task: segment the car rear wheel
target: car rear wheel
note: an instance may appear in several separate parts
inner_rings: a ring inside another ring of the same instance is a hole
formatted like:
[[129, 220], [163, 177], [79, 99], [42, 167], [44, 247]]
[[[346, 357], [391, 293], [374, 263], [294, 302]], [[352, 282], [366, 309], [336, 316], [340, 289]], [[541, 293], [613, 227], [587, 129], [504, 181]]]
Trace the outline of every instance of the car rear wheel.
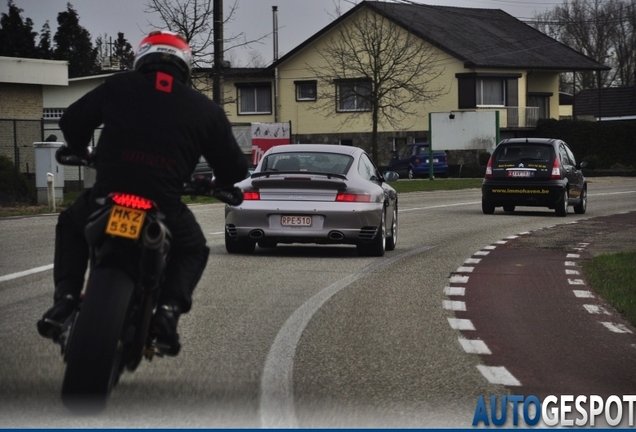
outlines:
[[557, 216], [564, 217], [567, 215], [569, 202], [569, 194], [567, 189], [564, 189], [562, 196], [559, 202], [558, 201], [555, 208], [555, 212]]
[[575, 213], [578, 214], [585, 214], [587, 205], [587, 189], [583, 188], [581, 192], [580, 198], [580, 202], [576, 205], [573, 208]]
[[515, 208], [515, 206], [513, 205], [504, 205], [503, 208], [504, 211], [507, 212], [514, 212]]
[[490, 202], [485, 199], [482, 199], [482, 210], [484, 214], [494, 214], [495, 208], [495, 206]]
[[383, 211], [382, 215], [381, 222], [375, 237], [370, 243], [358, 244], [357, 247], [357, 251], [358, 255], [363, 256], [373, 256], [380, 257], [384, 255], [386, 248], [386, 239], [385, 218], [385, 214]]
[[398, 239], [398, 224], [397, 205], [393, 211], [393, 216], [391, 230], [391, 234], [386, 240], [386, 245], [385, 249], [388, 251], [392, 251], [395, 249]]
[[237, 239], [239, 240], [234, 239], [225, 231], [225, 241], [226, 251], [231, 254], [237, 253], [240, 254], [250, 254], [254, 252], [256, 243], [254, 241]]

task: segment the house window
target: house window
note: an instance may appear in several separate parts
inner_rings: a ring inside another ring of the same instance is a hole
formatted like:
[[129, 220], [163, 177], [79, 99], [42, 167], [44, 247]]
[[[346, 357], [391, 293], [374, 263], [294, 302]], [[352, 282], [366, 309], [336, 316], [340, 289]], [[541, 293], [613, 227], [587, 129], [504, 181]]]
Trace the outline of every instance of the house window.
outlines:
[[505, 93], [505, 80], [500, 78], [478, 78], [476, 82], [476, 106], [505, 106], [506, 97]]
[[44, 108], [43, 111], [43, 119], [48, 120], [59, 120], [62, 116], [65, 110], [65, 108]]
[[271, 88], [268, 82], [266, 85], [248, 85], [238, 87], [239, 98], [239, 114], [269, 114], [272, 112], [271, 103]]
[[295, 81], [296, 89], [296, 101], [315, 101], [317, 98], [317, 81]]
[[338, 112], [363, 111], [370, 111], [371, 109], [369, 98], [371, 94], [371, 82], [367, 81], [343, 81], [337, 83]]
[[521, 76], [519, 73], [458, 73], [456, 76], [458, 80], [458, 109], [473, 109], [479, 107], [514, 107], [518, 106], [518, 81]]

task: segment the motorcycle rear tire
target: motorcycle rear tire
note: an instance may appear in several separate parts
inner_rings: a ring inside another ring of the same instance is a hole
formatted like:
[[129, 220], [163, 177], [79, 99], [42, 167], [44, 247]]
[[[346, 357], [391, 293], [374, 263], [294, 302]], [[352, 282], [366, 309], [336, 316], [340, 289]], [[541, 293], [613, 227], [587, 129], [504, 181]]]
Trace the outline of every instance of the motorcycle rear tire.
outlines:
[[91, 272], [80, 311], [76, 321], [66, 355], [67, 364], [62, 389], [62, 401], [68, 409], [79, 414], [97, 413], [105, 408], [109, 396], [121, 373], [122, 344], [121, 340], [135, 285], [132, 279], [122, 270], [115, 268], [94, 268]]

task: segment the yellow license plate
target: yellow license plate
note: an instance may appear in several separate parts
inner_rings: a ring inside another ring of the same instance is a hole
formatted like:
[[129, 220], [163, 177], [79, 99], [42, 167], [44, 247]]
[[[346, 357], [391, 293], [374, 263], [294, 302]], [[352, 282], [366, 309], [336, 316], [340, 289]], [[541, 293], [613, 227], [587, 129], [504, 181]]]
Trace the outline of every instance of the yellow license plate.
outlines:
[[146, 212], [142, 210], [132, 209], [118, 205], [114, 205], [111, 210], [110, 217], [106, 229], [107, 234], [133, 239], [139, 238]]

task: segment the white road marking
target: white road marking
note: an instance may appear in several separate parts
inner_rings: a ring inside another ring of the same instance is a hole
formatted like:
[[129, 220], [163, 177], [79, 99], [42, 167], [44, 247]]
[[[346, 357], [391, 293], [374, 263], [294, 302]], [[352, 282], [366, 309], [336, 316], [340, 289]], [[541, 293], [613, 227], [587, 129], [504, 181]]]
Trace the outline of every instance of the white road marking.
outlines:
[[588, 290], [573, 290], [574, 295], [578, 298], [594, 298], [594, 296], [592, 292]]
[[566, 275], [580, 275], [580, 272], [578, 270], [574, 270], [566, 269], [565, 272]]
[[443, 300], [443, 305], [444, 309], [448, 310], [459, 311], [466, 311], [466, 303], [462, 301]]
[[451, 328], [455, 330], [472, 331], [476, 330], [473, 323], [468, 319], [448, 318], [447, 319]]
[[469, 279], [469, 277], [468, 276], [464, 276], [454, 275], [450, 277], [450, 283], [467, 283]]
[[521, 384], [505, 367], [501, 366], [493, 366], [477, 365], [477, 368], [488, 381], [493, 384], [499, 384], [509, 386], [520, 386]]
[[483, 247], [483, 249], [488, 250], [492, 250], [496, 249], [497, 246], [493, 245], [490, 245]]
[[479, 264], [481, 261], [481, 259], [479, 258], [469, 258], [463, 263], [466, 264]]
[[462, 347], [467, 353], [472, 354], [483, 354], [487, 355], [492, 354], [490, 350], [484, 342], [480, 340], [470, 340], [462, 338], [458, 338], [459, 341]]
[[444, 288], [444, 294], [448, 296], [464, 296], [465, 294], [465, 288], [463, 287], [454, 287], [448, 286]]
[[591, 314], [604, 314], [611, 315], [611, 313], [604, 308], [600, 306], [596, 305], [586, 304], [582, 306]]
[[619, 324], [608, 322], [601, 322], [601, 325], [602, 324], [611, 331], [617, 333], [631, 333], [633, 332], [629, 329], [623, 324]]
[[565, 261], [565, 266], [577, 266], [576, 262], [572, 261]]
[[568, 283], [571, 285], [585, 285], [585, 281], [582, 279], [569, 279], [568, 277]]
[[53, 263], [48, 265], [42, 266], [23, 271], [6, 275], [4, 276], [0, 276], [0, 282], [2, 282], [22, 277], [52, 269], [54, 267]]
[[486, 256], [491, 252], [487, 251], [478, 251], [473, 254], [473, 255], [480, 256]]
[[474, 269], [474, 267], [466, 266], [460, 266], [456, 271], [459, 273], [471, 273]]
[[304, 330], [314, 315], [332, 296], [359, 279], [370, 275], [392, 264], [397, 261], [433, 248], [433, 246], [424, 246], [395, 256], [377, 261], [355, 273], [349, 275], [325, 288], [309, 299], [293, 312], [279, 331], [270, 349], [266, 358], [260, 385], [261, 392], [259, 408], [260, 419], [262, 428], [297, 428], [298, 424], [295, 414], [293, 395], [293, 381], [292, 374], [294, 367], [294, 359], [297, 346]]
[[566, 258], [580, 258], [580, 254], [567, 253]]

